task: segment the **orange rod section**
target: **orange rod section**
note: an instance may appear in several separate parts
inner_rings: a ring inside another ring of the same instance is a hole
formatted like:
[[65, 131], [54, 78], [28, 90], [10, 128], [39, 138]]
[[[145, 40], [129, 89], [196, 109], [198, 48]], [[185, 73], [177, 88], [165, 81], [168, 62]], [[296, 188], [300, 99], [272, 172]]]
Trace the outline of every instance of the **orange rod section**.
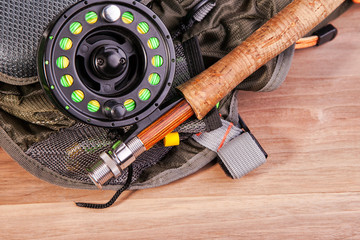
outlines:
[[193, 110], [186, 100], [182, 100], [182, 101], [175, 106], [175, 107], [170, 110], [144, 130], [139, 134], [137, 136], [143, 143], [146, 149], [149, 149], [159, 141], [163, 139], [166, 135], [170, 133], [177, 127], [184, 122], [194, 114]]
[[309, 36], [311, 37], [307, 37], [299, 39], [296, 43], [295, 48], [296, 49], [302, 49], [312, 47], [317, 45], [319, 38], [318, 36]]

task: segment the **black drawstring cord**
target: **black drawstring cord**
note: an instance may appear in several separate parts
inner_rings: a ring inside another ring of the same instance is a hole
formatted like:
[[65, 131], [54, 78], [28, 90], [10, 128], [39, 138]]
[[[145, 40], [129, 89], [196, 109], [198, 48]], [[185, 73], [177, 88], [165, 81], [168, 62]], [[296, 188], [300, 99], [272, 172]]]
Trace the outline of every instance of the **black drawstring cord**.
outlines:
[[129, 188], [130, 185], [132, 181], [133, 172], [133, 168], [131, 164], [128, 168], [128, 174], [127, 179], [125, 183], [122, 188], [117, 191], [111, 199], [110, 201], [104, 204], [95, 204], [89, 203], [75, 202], [76, 206], [80, 207], [96, 209], [104, 209], [109, 207], [113, 205], [121, 194], [122, 194], [122, 192]]

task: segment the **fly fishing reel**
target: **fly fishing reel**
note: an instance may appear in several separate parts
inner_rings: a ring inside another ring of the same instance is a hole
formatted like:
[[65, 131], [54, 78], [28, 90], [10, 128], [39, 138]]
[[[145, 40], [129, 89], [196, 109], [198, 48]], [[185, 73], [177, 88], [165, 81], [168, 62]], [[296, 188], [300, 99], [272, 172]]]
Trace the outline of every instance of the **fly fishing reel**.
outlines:
[[117, 0], [107, 1], [90, 0], [79, 2], [62, 13], [46, 30], [40, 42], [38, 57], [38, 70], [42, 86], [51, 100], [59, 109], [77, 119], [90, 124], [103, 127], [118, 127], [132, 125], [158, 113], [161, 105], [171, 87], [175, 70], [175, 52], [171, 37], [167, 29], [160, 19], [147, 7], [136, 1]]

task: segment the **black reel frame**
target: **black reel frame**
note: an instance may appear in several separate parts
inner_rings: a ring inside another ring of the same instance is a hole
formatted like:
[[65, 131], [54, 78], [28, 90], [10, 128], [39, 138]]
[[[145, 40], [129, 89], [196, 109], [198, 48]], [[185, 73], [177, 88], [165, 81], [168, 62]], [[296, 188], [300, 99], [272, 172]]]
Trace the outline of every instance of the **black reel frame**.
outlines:
[[160, 19], [153, 11], [137, 1], [115, 0], [109, 1], [87, 0], [78, 2], [62, 13], [56, 20], [52, 22], [44, 33], [40, 42], [38, 54], [38, 72], [42, 86], [50, 100], [65, 114], [92, 125], [103, 127], [120, 127], [132, 125], [136, 125], [135, 129], [142, 129], [172, 106], [163, 102], [171, 88], [174, 77], [176, 60], [174, 46], [169, 32]]

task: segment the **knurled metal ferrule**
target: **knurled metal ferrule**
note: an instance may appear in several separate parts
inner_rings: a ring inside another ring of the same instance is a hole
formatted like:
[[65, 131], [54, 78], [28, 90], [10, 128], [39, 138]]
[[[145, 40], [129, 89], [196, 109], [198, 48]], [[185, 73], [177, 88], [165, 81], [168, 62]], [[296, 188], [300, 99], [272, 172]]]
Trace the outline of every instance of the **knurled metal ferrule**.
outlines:
[[100, 160], [91, 167], [89, 171], [89, 177], [99, 189], [103, 185], [113, 177], [119, 177], [123, 172], [131, 163], [135, 161], [138, 156], [146, 150], [143, 143], [139, 138], [136, 137], [130, 141], [126, 144], [122, 143], [114, 149], [110, 154], [107, 152], [100, 154]]

